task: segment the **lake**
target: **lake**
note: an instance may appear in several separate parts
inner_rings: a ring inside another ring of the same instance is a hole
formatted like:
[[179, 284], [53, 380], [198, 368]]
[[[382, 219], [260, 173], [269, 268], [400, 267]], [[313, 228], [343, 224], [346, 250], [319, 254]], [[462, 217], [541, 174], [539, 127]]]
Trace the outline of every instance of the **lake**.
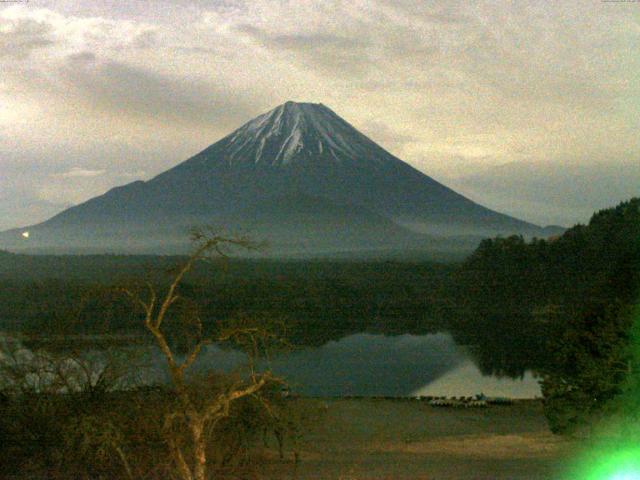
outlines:
[[[529, 371], [521, 379], [501, 378], [483, 375], [475, 365], [472, 357], [466, 348], [456, 344], [450, 334], [408, 335], [391, 336], [363, 333], [358, 333], [330, 342], [318, 347], [308, 347], [277, 356], [270, 361], [272, 371], [288, 380], [292, 391], [302, 395], [335, 397], [340, 396], [468, 396], [480, 393], [490, 396], [504, 396], [514, 398], [532, 398], [541, 396], [540, 388], [536, 379]], [[229, 372], [244, 362], [244, 355], [235, 351], [226, 350], [210, 345], [202, 354], [194, 366], [194, 370], [202, 372], [213, 367]], [[166, 370], [156, 368], [163, 363], [160, 354], [156, 353], [153, 357], [150, 376], [158, 380], [166, 377]]]
[[[286, 379], [292, 392], [307, 396], [330, 397], [355, 396], [469, 396], [482, 393], [488, 396], [503, 396], [513, 398], [534, 398], [542, 395], [537, 381], [529, 371], [522, 378], [516, 379], [482, 375], [468, 349], [457, 344], [449, 333], [418, 335], [390, 335], [359, 333], [328, 342], [320, 346], [299, 348], [274, 356], [269, 363], [261, 361], [258, 368], [270, 366], [274, 373]], [[168, 373], [164, 359], [159, 350], [152, 346], [130, 345], [113, 351], [125, 351], [124, 364], [138, 382], [147, 384], [168, 382]], [[229, 372], [246, 365], [246, 356], [241, 352], [210, 344], [203, 350], [191, 369], [192, 373], [203, 373], [213, 370]], [[82, 349], [84, 359], [96, 374], [105, 366], [107, 353], [90, 348]], [[26, 363], [41, 362], [42, 358], [20, 345], [19, 361]], [[74, 339], [68, 339], [69, 344], [74, 344]], [[71, 369], [79, 365], [70, 364]]]

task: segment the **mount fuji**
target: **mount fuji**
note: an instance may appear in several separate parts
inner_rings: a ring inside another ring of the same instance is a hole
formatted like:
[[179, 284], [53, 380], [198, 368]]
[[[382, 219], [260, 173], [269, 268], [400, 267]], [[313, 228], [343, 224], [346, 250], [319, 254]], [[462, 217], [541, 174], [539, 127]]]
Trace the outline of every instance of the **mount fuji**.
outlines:
[[389, 153], [322, 104], [287, 102], [249, 122], [191, 158], [147, 181], [138, 181], [116, 188], [62, 212], [43, 223], [0, 233], [0, 247], [16, 251], [71, 253], [172, 253], [184, 251], [188, 244], [187, 230], [196, 225], [212, 225], [268, 241], [274, 253], [306, 255], [340, 252], [439, 250], [455, 249], [482, 236], [516, 234], [544, 237], [554, 232], [483, 207], [448, 188]]

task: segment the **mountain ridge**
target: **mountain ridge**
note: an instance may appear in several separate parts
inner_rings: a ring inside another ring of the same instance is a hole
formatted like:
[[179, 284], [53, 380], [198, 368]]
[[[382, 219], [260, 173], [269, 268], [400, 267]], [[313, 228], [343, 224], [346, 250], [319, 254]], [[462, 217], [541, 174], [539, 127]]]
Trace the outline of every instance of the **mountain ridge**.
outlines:
[[[137, 181], [118, 187], [64, 211], [44, 222], [24, 229], [32, 232], [28, 242], [17, 242], [17, 248], [49, 242], [61, 246], [70, 241], [70, 246], [113, 243], [114, 248], [124, 251], [133, 244], [143, 245], [145, 236], [155, 237], [154, 246], [162, 243], [161, 235], [176, 236], [196, 223], [226, 225], [232, 229], [246, 227], [249, 223], [242, 213], [275, 198], [288, 198], [293, 209], [295, 196], [319, 199], [320, 209], [325, 209], [325, 224], [313, 226], [313, 215], [299, 227], [290, 225], [292, 239], [306, 230], [317, 232], [313, 245], [325, 244], [340, 247], [331, 241], [335, 228], [352, 230], [353, 249], [359, 241], [368, 245], [367, 232], [388, 232], [374, 243], [395, 248], [407, 248], [406, 242], [397, 239], [421, 236], [426, 244], [432, 236], [487, 235], [521, 233], [527, 235], [543, 235], [544, 230], [537, 226], [485, 208], [454, 191], [399, 159], [358, 131], [324, 104], [287, 102], [255, 118], [185, 161], [145, 182]], [[329, 205], [341, 205], [342, 211], [359, 211], [363, 221], [339, 222], [337, 210]], [[278, 219], [287, 207], [286, 202], [272, 219], [266, 213], [261, 220], [265, 226], [272, 222], [276, 231]], [[0, 234], [0, 248], [8, 243], [16, 246], [15, 230]], [[265, 227], [259, 234], [269, 237], [269, 229]]]

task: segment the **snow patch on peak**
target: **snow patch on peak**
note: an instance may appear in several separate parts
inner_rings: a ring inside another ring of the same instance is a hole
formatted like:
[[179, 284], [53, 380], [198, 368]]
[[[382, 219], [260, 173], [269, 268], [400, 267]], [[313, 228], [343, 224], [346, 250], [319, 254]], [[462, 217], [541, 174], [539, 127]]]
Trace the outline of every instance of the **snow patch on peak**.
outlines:
[[225, 159], [230, 163], [278, 166], [293, 164], [299, 161], [314, 161], [334, 163], [366, 163], [374, 166], [391, 161], [399, 161], [394, 157], [358, 131], [327, 107], [320, 103], [301, 103], [288, 101], [242, 126], [225, 139]]
[[282, 145], [274, 160], [274, 163], [279, 164], [286, 164], [290, 163], [295, 154], [304, 147], [304, 142], [302, 132], [297, 125], [292, 129], [290, 134]]

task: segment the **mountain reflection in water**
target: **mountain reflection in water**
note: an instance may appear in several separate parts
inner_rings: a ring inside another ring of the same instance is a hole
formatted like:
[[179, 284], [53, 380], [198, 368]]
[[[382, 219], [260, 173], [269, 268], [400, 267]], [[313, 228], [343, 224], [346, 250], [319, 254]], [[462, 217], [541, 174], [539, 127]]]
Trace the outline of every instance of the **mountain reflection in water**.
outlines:
[[[273, 371], [287, 380], [295, 393], [312, 396], [339, 396], [356, 395], [361, 396], [470, 395], [482, 392], [488, 395], [494, 395], [529, 398], [539, 396], [540, 390], [536, 380], [528, 372], [521, 380], [483, 376], [472, 362], [465, 348], [457, 345], [449, 334], [409, 335], [390, 336], [362, 333], [357, 333], [318, 347], [309, 347], [276, 356], [270, 363]], [[236, 351], [222, 349], [216, 346], [209, 346], [202, 354], [194, 366], [195, 372], [203, 372], [212, 369], [228, 371], [243, 364], [244, 355]], [[145, 376], [148, 381], [163, 381], [167, 373], [157, 367], [164, 364], [158, 353], [153, 353], [152, 369]]]

